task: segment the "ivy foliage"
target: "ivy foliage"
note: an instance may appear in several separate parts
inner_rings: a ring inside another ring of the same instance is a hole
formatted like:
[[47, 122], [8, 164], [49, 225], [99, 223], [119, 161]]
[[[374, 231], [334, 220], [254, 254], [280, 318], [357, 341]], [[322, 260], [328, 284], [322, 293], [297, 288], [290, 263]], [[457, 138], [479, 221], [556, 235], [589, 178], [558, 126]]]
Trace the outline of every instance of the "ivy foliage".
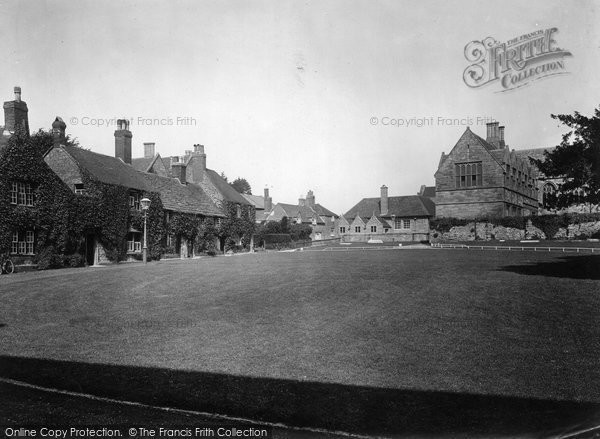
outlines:
[[[10, 252], [13, 231], [23, 232], [34, 229], [36, 233], [36, 252], [51, 246], [55, 251], [64, 255], [77, 252], [77, 240], [73, 235], [68, 213], [73, 209], [74, 195], [43, 160], [43, 155], [52, 145], [52, 136], [42, 131], [30, 136], [24, 131], [17, 131], [8, 141], [6, 146], [0, 153], [0, 224], [0, 252], [5, 253]], [[34, 195], [34, 206], [11, 205], [11, 191], [13, 182], [31, 185]]]
[[240, 205], [234, 202], [224, 201], [222, 206], [226, 216], [217, 230], [218, 236], [225, 240], [225, 251], [232, 250], [237, 250], [237, 241], [241, 239], [241, 248], [245, 249], [249, 249], [250, 243], [256, 227], [255, 220], [255, 210], [253, 206], [249, 205]]
[[[43, 156], [53, 145], [52, 135], [41, 130], [31, 136], [22, 131], [17, 131], [9, 140], [6, 146], [0, 153], [0, 249], [0, 253], [10, 252], [13, 231], [23, 232], [34, 229], [36, 238], [35, 259], [40, 269], [82, 265], [84, 261], [86, 234], [93, 234], [97, 236], [109, 260], [117, 262], [125, 259], [127, 255], [127, 234], [131, 228], [143, 231], [143, 219], [140, 213], [129, 209], [129, 190], [123, 186], [106, 184], [96, 180], [82, 170], [82, 178], [86, 191], [85, 195], [75, 195], [49, 167], [45, 162]], [[159, 259], [162, 253], [165, 234], [163, 206], [158, 193], [143, 194], [152, 200], [148, 215], [148, 243], [150, 258]], [[10, 195], [13, 182], [30, 184], [34, 192], [34, 206], [11, 205]]]

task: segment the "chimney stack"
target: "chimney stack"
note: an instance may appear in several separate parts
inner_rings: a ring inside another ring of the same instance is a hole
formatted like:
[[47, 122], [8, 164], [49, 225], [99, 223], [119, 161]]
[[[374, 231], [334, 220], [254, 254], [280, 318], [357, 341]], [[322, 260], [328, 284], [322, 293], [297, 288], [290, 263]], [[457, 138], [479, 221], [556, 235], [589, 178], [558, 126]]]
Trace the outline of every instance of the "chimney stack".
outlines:
[[389, 211], [388, 202], [388, 190], [387, 186], [383, 185], [382, 187], [381, 185], [381, 201], [380, 199], [381, 215], [383, 216], [388, 215]]
[[267, 212], [271, 211], [272, 207], [272, 199], [269, 195], [269, 190], [270, 189], [266, 188], [264, 190], [264, 208], [265, 212]]
[[187, 167], [185, 163], [178, 161], [173, 161], [171, 164], [171, 168], [173, 177], [179, 179], [179, 180], [183, 185], [187, 184], [186, 173]]
[[120, 158], [123, 162], [127, 164], [131, 164], [132, 156], [132, 147], [131, 149], [132, 141], [132, 134], [129, 130], [129, 121], [126, 119], [118, 119], [117, 122], [117, 129], [114, 133], [115, 139], [115, 157]]
[[4, 130], [12, 134], [19, 128], [23, 128], [26, 134], [29, 135], [28, 112], [27, 104], [21, 100], [21, 88], [15, 85], [14, 92], [15, 100], [4, 102], [5, 123]]
[[54, 146], [58, 146], [66, 144], [66, 126], [65, 122], [61, 118], [57, 116], [52, 124], [52, 130], [53, 142]]
[[500, 141], [499, 136], [500, 138], [499, 122], [491, 122], [486, 124], [487, 126], [487, 136], [486, 141], [491, 144], [497, 147], [501, 146], [500, 145]]
[[206, 170], [206, 153], [205, 155], [204, 145], [199, 144], [195, 144], [194, 147], [193, 155], [197, 156], [199, 158], [199, 162], [203, 171]]
[[505, 128], [504, 126], [500, 126], [499, 129], [499, 145], [502, 149], [503, 148], [506, 146], [504, 136], [504, 132]]
[[144, 158], [153, 158], [155, 155], [155, 143], [153, 142], [147, 142], [143, 144], [144, 146]]
[[315, 198], [314, 194], [312, 190], [309, 190], [307, 194], [306, 201], [308, 206], [312, 208], [315, 206]]
[[298, 201], [298, 205], [301, 206], [305, 206], [306, 204], [306, 199], [302, 198], [302, 196], [301, 196]]

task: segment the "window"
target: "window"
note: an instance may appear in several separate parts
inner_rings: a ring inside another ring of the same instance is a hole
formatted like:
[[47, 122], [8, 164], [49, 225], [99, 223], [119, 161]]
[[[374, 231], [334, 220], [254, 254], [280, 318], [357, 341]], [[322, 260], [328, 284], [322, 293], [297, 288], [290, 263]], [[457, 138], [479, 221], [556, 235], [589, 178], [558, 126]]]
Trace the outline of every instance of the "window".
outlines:
[[376, 233], [377, 231], [377, 226], [373, 225], [371, 226], [370, 227], [371, 233]]
[[167, 234], [166, 241], [166, 246], [169, 247], [174, 247], [175, 243], [175, 236], [172, 234]]
[[346, 233], [346, 227], [342, 226], [338, 229], [340, 229], [340, 233]]
[[17, 182], [12, 182], [11, 193], [11, 204], [21, 205], [28, 206], [33, 206], [33, 194], [32, 190], [31, 185], [27, 183], [28, 184]]
[[402, 220], [398, 218], [395, 218], [394, 221], [394, 229], [401, 229], [402, 227]]
[[141, 241], [140, 239], [141, 233], [131, 232], [128, 235], [128, 242], [127, 240], [128, 247], [127, 251], [130, 252], [141, 252], [142, 248], [141, 247]]
[[34, 255], [34, 231], [27, 231], [25, 232], [14, 232], [13, 234], [11, 246], [11, 253], [15, 254]]
[[477, 162], [475, 163], [464, 163], [455, 165], [455, 172], [456, 186], [457, 188], [478, 186], [482, 185], [482, 162]]
[[241, 206], [239, 205], [237, 205], [236, 214], [237, 218], [241, 218], [242, 215], [241, 210]]
[[140, 197], [139, 193], [130, 193], [129, 198], [130, 208], [136, 210], [140, 211]]
[[85, 192], [83, 184], [79, 183], [78, 183], [74, 185], [74, 191], [76, 195], [83, 195]]
[[312, 225], [316, 225], [317, 223], [317, 222], [316, 218], [312, 218]]
[[355, 226], [355, 231], [356, 233], [360, 233], [361, 231], [361, 227], [359, 226]]
[[410, 229], [411, 225], [411, 223], [410, 219], [404, 219], [402, 222], [402, 228], [405, 229]]

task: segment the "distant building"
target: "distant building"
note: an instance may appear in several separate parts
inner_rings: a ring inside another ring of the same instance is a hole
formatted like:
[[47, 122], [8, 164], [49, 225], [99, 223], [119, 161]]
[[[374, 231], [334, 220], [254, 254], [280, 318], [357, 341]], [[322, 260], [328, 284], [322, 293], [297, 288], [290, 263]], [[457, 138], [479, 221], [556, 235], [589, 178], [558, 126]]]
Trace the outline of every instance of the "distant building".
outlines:
[[388, 197], [388, 189], [384, 184], [380, 191], [380, 197], [374, 198], [364, 198], [342, 216], [339, 220], [337, 226], [337, 231], [343, 242], [364, 242], [381, 240], [385, 242], [396, 241], [427, 241], [429, 237], [429, 220], [435, 216], [435, 205], [431, 198], [421, 195], [397, 196]]
[[497, 122], [487, 123], [487, 136], [485, 140], [467, 128], [456, 144], [448, 154], [442, 154], [435, 176], [435, 193], [436, 215], [440, 217], [474, 218], [486, 216], [525, 216], [537, 214], [539, 205], [538, 182], [538, 170], [531, 162], [505, 144], [503, 126], [499, 127]]
[[272, 208], [272, 199], [269, 194], [269, 189], [265, 187], [264, 192], [264, 196], [253, 195], [245, 194], [241, 194], [246, 200], [254, 206], [255, 210], [255, 221], [259, 224], [265, 221], [267, 216]]
[[271, 210], [265, 213], [265, 221], [281, 221], [282, 217], [287, 217], [290, 223], [305, 224], [310, 225], [312, 229], [311, 239], [316, 240], [329, 239], [337, 236], [336, 226], [336, 222], [339, 216], [323, 206], [315, 202], [315, 196], [312, 190], [309, 190], [305, 199], [300, 197], [297, 205], [284, 203], [278, 203], [273, 206]]

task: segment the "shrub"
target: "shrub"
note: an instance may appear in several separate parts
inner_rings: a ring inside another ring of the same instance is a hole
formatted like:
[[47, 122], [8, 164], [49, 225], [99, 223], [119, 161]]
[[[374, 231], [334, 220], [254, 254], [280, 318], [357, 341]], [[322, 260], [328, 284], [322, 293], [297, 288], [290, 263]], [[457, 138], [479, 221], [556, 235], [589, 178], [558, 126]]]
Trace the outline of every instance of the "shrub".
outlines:
[[461, 219], [457, 218], [445, 217], [440, 218], [430, 219], [430, 228], [437, 231], [442, 233], [449, 232], [452, 227], [463, 226], [468, 224], [474, 220]]
[[62, 267], [64, 263], [64, 257], [56, 252], [55, 248], [52, 246], [50, 246], [45, 248], [36, 256], [35, 260], [38, 266], [38, 270], [43, 270]]
[[66, 266], [73, 267], [80, 267], [84, 265], [85, 260], [83, 256], [78, 253], [77, 253], [70, 255], [66, 256], [64, 262]]
[[569, 223], [569, 219], [567, 215], [540, 215], [538, 216], [532, 216], [528, 218], [532, 221], [532, 225], [543, 231], [547, 239], [553, 239], [560, 227], [567, 227]]

